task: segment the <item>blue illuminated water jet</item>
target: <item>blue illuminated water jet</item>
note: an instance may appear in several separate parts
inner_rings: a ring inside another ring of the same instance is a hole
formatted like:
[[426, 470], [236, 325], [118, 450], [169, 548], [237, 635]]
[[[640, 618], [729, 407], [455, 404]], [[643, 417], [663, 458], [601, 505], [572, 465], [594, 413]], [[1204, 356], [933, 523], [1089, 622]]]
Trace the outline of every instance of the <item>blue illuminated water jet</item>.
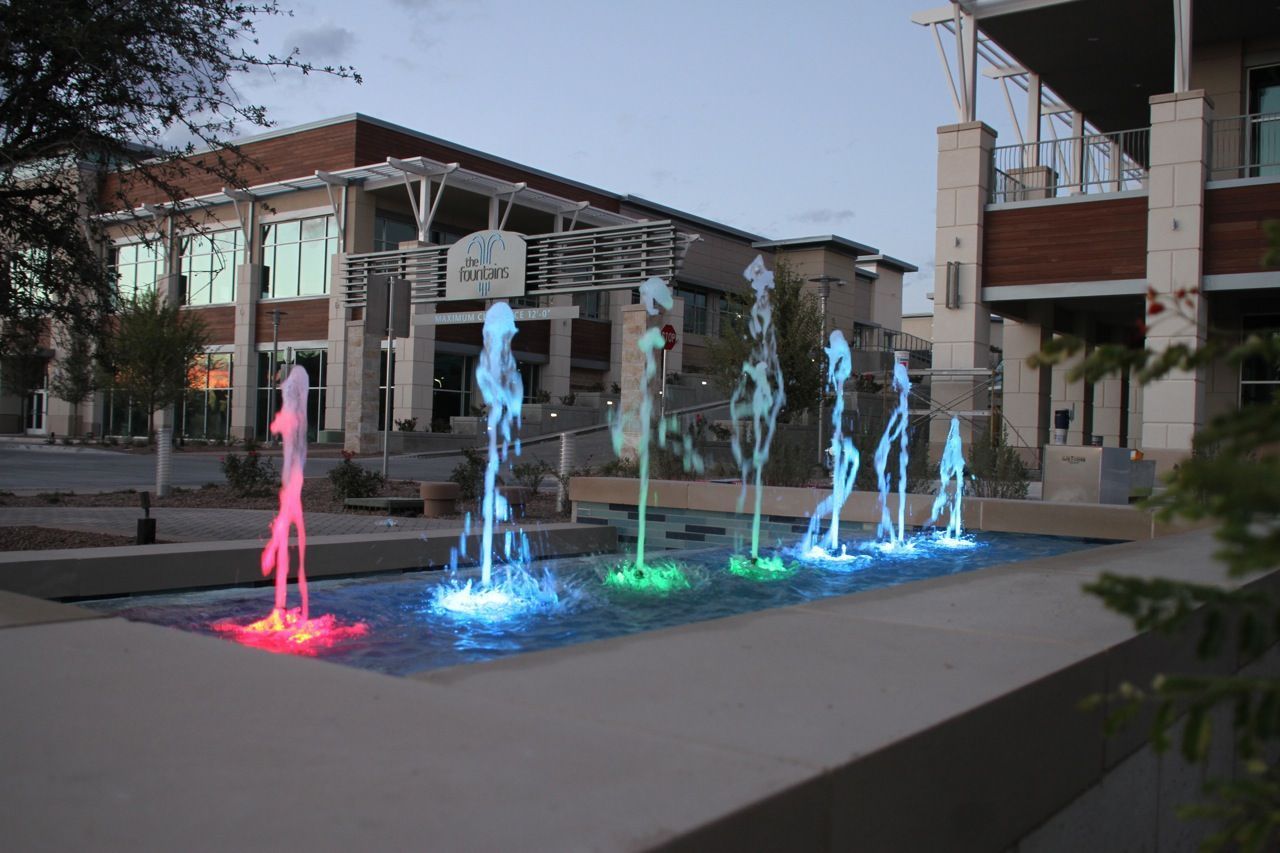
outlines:
[[[839, 538], [839, 527], [841, 511], [854, 486], [861, 457], [851, 437], [844, 436], [843, 421], [845, 401], [844, 387], [852, 372], [852, 358], [849, 346], [842, 332], [837, 330], [830, 332], [829, 346], [824, 349], [827, 359], [827, 391], [834, 395], [831, 419], [832, 423], [832, 436], [829, 448], [832, 470], [832, 491], [818, 506], [810, 518], [808, 529], [801, 543], [800, 555], [813, 561], [845, 563], [860, 559], [863, 555], [851, 554]], [[821, 519], [829, 513], [830, 520], [827, 532], [820, 536]]]
[[[560, 603], [554, 577], [547, 573], [536, 579], [526, 570], [530, 560], [529, 540], [523, 531], [504, 531], [501, 579], [494, 576], [495, 524], [510, 519], [509, 501], [497, 490], [498, 467], [508, 459], [509, 448], [520, 454], [520, 440], [511, 438], [520, 425], [523, 396], [522, 383], [510, 347], [516, 331], [513, 312], [506, 302], [496, 302], [486, 311], [483, 329], [484, 346], [476, 373], [476, 382], [487, 408], [486, 422], [488, 449], [481, 503], [481, 539], [479, 552], [480, 578], [441, 583], [432, 593], [431, 609], [456, 616], [490, 621], [505, 619], [517, 614], [555, 608]], [[458, 552], [465, 558], [472, 520], [468, 512], [457, 549], [451, 555], [451, 567], [456, 573]]]
[[[898, 396], [898, 403], [887, 424], [876, 451], [874, 461], [878, 480], [880, 519], [877, 529], [877, 534], [881, 551], [903, 550], [911, 547], [905, 538], [905, 516], [908, 455], [908, 398], [911, 385], [906, 366], [901, 363], [895, 363], [893, 373], [893, 387]], [[887, 466], [892, 445], [896, 441], [898, 445], [898, 471], [896, 481], [898, 499], [896, 523], [889, 507], [889, 495], [892, 478]]]
[[932, 507], [930, 523], [935, 523], [945, 508], [949, 512], [946, 528], [938, 531], [933, 538], [933, 543], [943, 547], [956, 548], [974, 547], [974, 540], [963, 536], [962, 511], [965, 469], [959, 419], [952, 417], [940, 465], [940, 480], [938, 493]]

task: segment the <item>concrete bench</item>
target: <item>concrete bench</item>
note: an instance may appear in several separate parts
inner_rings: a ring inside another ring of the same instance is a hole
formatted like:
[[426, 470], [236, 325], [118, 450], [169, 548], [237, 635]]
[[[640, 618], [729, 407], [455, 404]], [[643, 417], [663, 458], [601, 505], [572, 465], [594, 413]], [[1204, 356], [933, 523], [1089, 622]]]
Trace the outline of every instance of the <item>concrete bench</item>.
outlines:
[[441, 517], [456, 514], [456, 503], [460, 496], [460, 487], [457, 483], [450, 481], [425, 481], [419, 483], [420, 497], [422, 502], [423, 516], [428, 517]]
[[375, 497], [371, 498], [349, 498], [344, 501], [344, 505], [348, 507], [367, 509], [382, 509], [389, 513], [400, 512], [418, 513], [423, 511], [423, 502], [422, 498], [402, 497]]

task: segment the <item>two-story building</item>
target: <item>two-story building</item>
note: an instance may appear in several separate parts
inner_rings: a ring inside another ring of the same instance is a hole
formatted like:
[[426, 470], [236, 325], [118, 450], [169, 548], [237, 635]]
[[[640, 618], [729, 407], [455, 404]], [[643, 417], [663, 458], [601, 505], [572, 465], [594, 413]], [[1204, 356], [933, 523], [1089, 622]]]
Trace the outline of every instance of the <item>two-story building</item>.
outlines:
[[[1069, 443], [1135, 447], [1166, 465], [1190, 452], [1193, 434], [1217, 413], [1275, 397], [1280, 378], [1276, 365], [1220, 363], [1197, 372], [1175, 373], [1143, 386], [1125, 374], [1094, 383], [1066, 382], [1066, 367], [1033, 367], [1029, 360], [1053, 334], [1076, 334], [1091, 348], [1110, 343], [1161, 349], [1176, 343], [1200, 344], [1213, 334], [1238, 338], [1252, 331], [1280, 329], [1280, 273], [1263, 262], [1269, 246], [1263, 223], [1280, 217], [1280, 5], [1245, 0], [959, 0], [912, 19], [933, 30], [955, 105], [957, 122], [938, 127], [933, 393], [935, 405], [987, 413], [993, 381], [988, 362], [992, 315], [1003, 318], [1003, 415], [1011, 443], [1033, 449], [1048, 442], [1053, 410], [1071, 412]], [[983, 74], [997, 82], [1006, 97], [985, 109], [1008, 111], [1011, 133], [1004, 138], [978, 117], [976, 79]]]
[[[772, 263], [791, 254], [802, 275], [841, 277], [828, 305], [834, 328], [900, 328], [902, 276], [916, 268], [863, 244], [832, 235], [793, 241], [775, 241], [636, 197], [617, 194], [356, 113], [241, 140], [240, 149], [255, 165], [245, 188], [228, 188], [195, 169], [183, 180], [190, 197], [176, 204], [145, 187], [130, 186], [129, 174], [106, 174], [99, 188], [100, 210], [124, 190], [136, 208], [100, 211], [112, 241], [107, 248], [123, 295], [154, 287], [203, 319], [211, 340], [173, 427], [192, 438], [264, 438], [273, 398], [273, 366], [288, 360], [305, 366], [312, 384], [309, 417], [312, 435], [335, 441], [352, 430], [364, 436], [362, 447], [384, 427], [390, 369], [391, 420], [439, 431], [480, 404], [473, 383], [481, 326], [429, 322], [438, 307], [415, 299], [405, 336], [395, 342], [393, 365], [380, 326], [353, 344], [362, 309], [347, 288], [361, 265], [425, 257], [473, 232], [496, 228], [563, 246], [584, 235], [646, 223], [668, 222], [680, 237], [674, 320], [681, 333], [667, 371], [694, 375], [706, 366], [705, 340], [718, 333], [727, 293], [747, 290], [741, 273], [758, 253]], [[621, 380], [622, 310], [636, 299], [632, 288], [602, 289], [512, 300], [520, 308], [544, 303], [577, 308], [577, 317], [524, 321], [513, 344], [528, 399], [553, 401], [607, 398]], [[123, 394], [107, 389], [74, 410], [42, 387], [6, 390], [0, 397], [0, 429], [9, 432], [116, 435], [144, 435], [147, 421]], [[598, 246], [569, 273], [593, 282], [626, 265], [629, 249]], [[483, 301], [449, 305], [450, 312], [483, 308]]]

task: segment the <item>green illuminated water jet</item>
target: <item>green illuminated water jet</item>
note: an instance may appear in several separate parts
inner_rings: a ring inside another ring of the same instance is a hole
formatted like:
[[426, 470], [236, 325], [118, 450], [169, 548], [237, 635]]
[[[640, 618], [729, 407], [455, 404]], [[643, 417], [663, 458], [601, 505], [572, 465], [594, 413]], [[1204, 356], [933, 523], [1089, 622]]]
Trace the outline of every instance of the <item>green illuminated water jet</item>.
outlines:
[[[650, 451], [653, 414], [653, 384], [658, 372], [658, 355], [666, 345], [660, 329], [650, 327], [637, 340], [637, 347], [643, 355], [645, 367], [642, 383], [643, 392], [636, 419], [638, 423], [637, 454], [639, 493], [637, 508], [637, 541], [634, 562], [615, 567], [606, 573], [605, 584], [615, 588], [664, 594], [682, 589], [688, 589], [691, 585], [682, 567], [672, 561], [662, 561], [649, 565], [645, 560], [647, 509], [650, 475]], [[656, 277], [646, 281], [639, 289], [642, 302], [650, 316], [657, 315], [659, 308], [670, 309], [673, 305], [673, 296], [668, 286]], [[681, 455], [685, 470], [702, 471], [702, 461], [693, 450], [691, 440], [685, 435], [682, 444], [674, 446]], [[624, 414], [613, 423], [612, 436], [615, 454], [621, 455], [624, 447], [625, 421], [628, 416]], [[658, 425], [658, 442], [661, 447], [667, 447], [667, 434], [675, 425], [674, 419], [662, 418]]]

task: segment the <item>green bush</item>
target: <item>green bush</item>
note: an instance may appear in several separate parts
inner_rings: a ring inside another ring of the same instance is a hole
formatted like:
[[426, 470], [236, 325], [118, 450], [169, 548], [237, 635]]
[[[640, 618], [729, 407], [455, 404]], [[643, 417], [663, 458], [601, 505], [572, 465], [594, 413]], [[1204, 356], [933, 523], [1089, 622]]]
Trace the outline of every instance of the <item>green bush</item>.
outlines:
[[1025, 464], [1016, 449], [1008, 445], [1005, 427], [1001, 423], [997, 431], [975, 434], [971, 448], [967, 472], [973, 477], [965, 491], [978, 497], [1025, 499], [1028, 493], [1029, 475]]
[[555, 469], [545, 461], [537, 460], [511, 465], [511, 472], [516, 484], [528, 488], [532, 492], [536, 493], [541, 484], [546, 477], [552, 474]]
[[271, 461], [260, 456], [256, 449], [248, 449], [244, 456], [232, 453], [222, 458], [221, 466], [228, 485], [237, 495], [244, 497], [269, 495], [278, 490], [280, 483], [279, 476]]
[[329, 471], [328, 476], [333, 488], [335, 499], [344, 501], [349, 498], [366, 498], [375, 496], [381, 491], [385, 482], [381, 473], [364, 468], [353, 462], [353, 454], [343, 450], [343, 461]]
[[464, 500], [473, 500], [479, 496], [482, 488], [484, 473], [487, 461], [481, 451], [476, 448], [463, 448], [461, 452], [464, 460], [456, 466], [448, 479], [458, 484], [460, 488], [460, 497]]
[[762, 482], [768, 486], [789, 486], [796, 487], [808, 485], [812, 482], [814, 471], [817, 467], [816, 448], [814, 442], [794, 439], [784, 439], [779, 435], [773, 443], [769, 458], [762, 471]]

